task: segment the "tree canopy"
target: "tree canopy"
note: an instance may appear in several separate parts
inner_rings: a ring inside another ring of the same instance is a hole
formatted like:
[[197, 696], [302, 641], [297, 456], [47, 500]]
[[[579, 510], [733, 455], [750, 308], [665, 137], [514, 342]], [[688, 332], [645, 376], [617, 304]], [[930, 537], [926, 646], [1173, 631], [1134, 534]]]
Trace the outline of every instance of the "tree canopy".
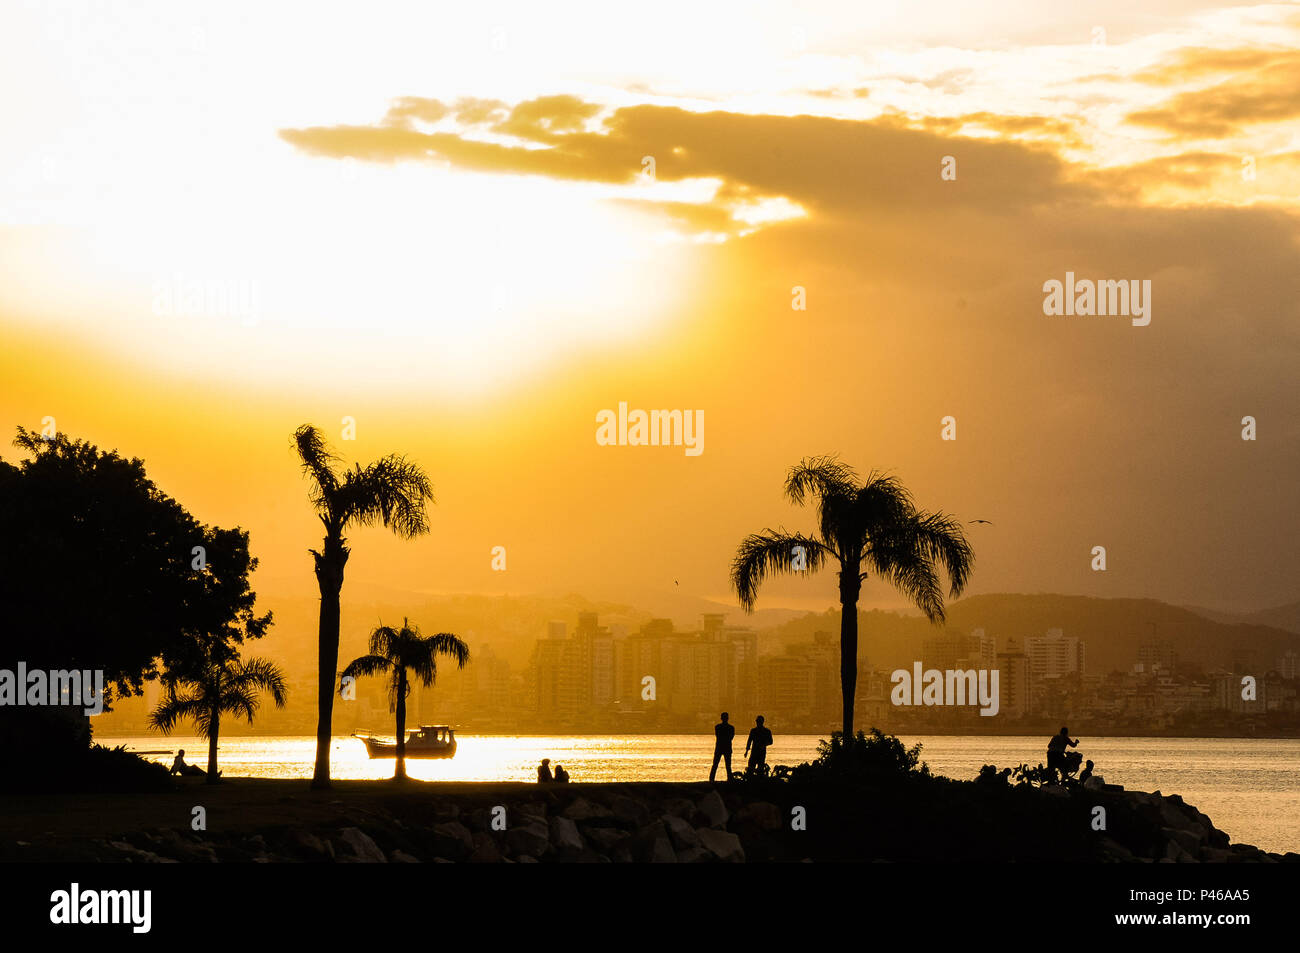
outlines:
[[17, 463], [0, 462], [0, 604], [5, 624], [0, 629], [0, 666], [12, 668], [19, 659], [32, 668], [103, 670], [106, 685], [121, 696], [140, 692], [145, 678], [157, 675], [159, 663], [170, 670], [194, 666], [202, 652], [233, 653], [236, 645], [266, 633], [272, 616], [257, 614], [249, 577], [258, 562], [250, 555], [247, 531], [203, 525], [148, 478], [142, 459], [127, 459], [61, 433], [49, 438], [20, 427], [14, 444], [27, 454]]

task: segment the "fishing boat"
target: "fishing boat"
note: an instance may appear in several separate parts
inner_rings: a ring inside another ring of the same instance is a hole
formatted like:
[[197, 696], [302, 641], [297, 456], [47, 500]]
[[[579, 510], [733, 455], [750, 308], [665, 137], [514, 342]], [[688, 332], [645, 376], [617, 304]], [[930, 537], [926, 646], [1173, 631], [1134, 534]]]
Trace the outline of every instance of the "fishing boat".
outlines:
[[[422, 726], [408, 733], [405, 744], [405, 756], [409, 759], [444, 758], [453, 758], [458, 746], [451, 726], [442, 726]], [[370, 758], [395, 758], [397, 753], [397, 741], [379, 737], [367, 732], [354, 732], [352, 736], [361, 739], [365, 744]]]

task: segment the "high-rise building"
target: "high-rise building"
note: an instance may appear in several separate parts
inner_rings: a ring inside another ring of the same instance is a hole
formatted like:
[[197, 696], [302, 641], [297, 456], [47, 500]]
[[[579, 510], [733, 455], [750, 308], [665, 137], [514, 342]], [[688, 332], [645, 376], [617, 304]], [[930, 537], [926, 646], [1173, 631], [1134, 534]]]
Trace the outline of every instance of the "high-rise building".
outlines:
[[1287, 650], [1280, 657], [1278, 663], [1278, 670], [1282, 677], [1286, 679], [1296, 679], [1298, 670], [1300, 670], [1300, 657], [1295, 650]]
[[1018, 718], [1023, 716], [1029, 711], [1033, 676], [1027, 655], [1023, 652], [1017, 639], [1009, 639], [1005, 650], [997, 653], [997, 667], [999, 671], [999, 714], [1011, 718]]
[[1176, 671], [1178, 656], [1172, 643], [1164, 639], [1152, 639], [1139, 644], [1137, 651], [1137, 663], [1141, 672], [1146, 673], [1151, 673], [1158, 670], [1166, 674], [1172, 674]]
[[1025, 639], [1025, 653], [1028, 659], [1031, 674], [1034, 679], [1055, 678], [1071, 674], [1085, 674], [1085, 642], [1077, 637], [1066, 637], [1060, 628], [1052, 628], [1043, 636], [1032, 636]]
[[759, 686], [757, 707], [769, 713], [775, 711], [785, 718], [805, 717], [811, 714], [817, 686], [817, 672], [813, 660], [785, 655], [764, 657], [758, 661]]

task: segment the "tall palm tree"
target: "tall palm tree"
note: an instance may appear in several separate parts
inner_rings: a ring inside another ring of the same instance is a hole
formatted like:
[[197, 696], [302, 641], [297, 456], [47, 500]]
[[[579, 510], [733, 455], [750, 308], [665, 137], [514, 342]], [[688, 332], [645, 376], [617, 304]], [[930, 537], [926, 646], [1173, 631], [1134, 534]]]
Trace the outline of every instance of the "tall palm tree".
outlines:
[[193, 721], [200, 736], [207, 739], [209, 747], [206, 784], [214, 784], [218, 782], [217, 758], [221, 714], [243, 715], [250, 724], [260, 705], [259, 691], [269, 692], [276, 706], [282, 708], [286, 704], [287, 692], [283, 672], [273, 663], [260, 657], [243, 661], [234, 656], [209, 655], [205, 662], [189, 673], [168, 679], [165, 699], [150, 715], [150, 726], [167, 735], [181, 721]]
[[469, 660], [469, 646], [454, 634], [441, 633], [423, 637], [417, 628], [404, 618], [400, 631], [386, 626], [377, 627], [370, 635], [369, 654], [354, 659], [342, 673], [341, 677], [363, 677], [391, 671], [389, 691], [390, 707], [396, 714], [396, 766], [394, 780], [403, 780], [407, 777], [405, 765], [405, 701], [411, 687], [407, 674], [408, 669], [423, 686], [428, 687], [436, 680], [438, 655], [449, 657], [462, 669]]
[[318, 428], [304, 424], [293, 435], [304, 473], [311, 482], [309, 498], [326, 530], [322, 550], [312, 550], [321, 599], [318, 632], [318, 717], [317, 748], [312, 787], [317, 789], [330, 787], [329, 760], [332, 731], [332, 706], [338, 655], [340, 616], [340, 594], [349, 553], [344, 532], [351, 526], [383, 525], [405, 540], [429, 532], [425, 504], [434, 500], [430, 480], [421, 468], [398, 455], [389, 455], [363, 468], [358, 463], [353, 469], [339, 468], [340, 459], [328, 446]]
[[841, 682], [844, 737], [852, 736], [858, 653], [858, 601], [862, 584], [870, 571], [889, 582], [917, 606], [933, 624], [941, 624], [945, 618], [939, 566], [946, 570], [954, 599], [963, 592], [975, 557], [958, 521], [946, 515], [916, 510], [909, 492], [894, 478], [874, 471], [862, 483], [853, 469], [832, 456], [806, 458], [789, 471], [784, 493], [797, 506], [813, 499], [817, 507], [817, 531], [813, 536], [768, 529], [743, 539], [733, 562], [732, 581], [743, 609], [752, 613], [761, 584], [770, 575], [803, 571], [814, 572], [830, 561], [839, 565]]

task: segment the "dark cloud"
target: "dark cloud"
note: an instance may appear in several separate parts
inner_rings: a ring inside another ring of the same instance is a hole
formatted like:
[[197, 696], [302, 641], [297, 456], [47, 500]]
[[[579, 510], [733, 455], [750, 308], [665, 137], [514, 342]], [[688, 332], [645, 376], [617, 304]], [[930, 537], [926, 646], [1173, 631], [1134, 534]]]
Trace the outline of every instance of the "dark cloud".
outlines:
[[[1066, 200], [1081, 187], [1068, 179], [1066, 166], [1049, 150], [1015, 142], [961, 137], [912, 127], [904, 116], [858, 121], [805, 115], [782, 116], [690, 111], [676, 107], [641, 105], [619, 108], [605, 114], [594, 132], [586, 127], [602, 113], [602, 107], [570, 96], [551, 96], [516, 104], [505, 119], [493, 122], [489, 113], [473, 124], [466, 109], [458, 113], [461, 130], [422, 132], [392, 120], [369, 126], [336, 126], [281, 130], [281, 137], [309, 154], [376, 161], [419, 160], [448, 162], [464, 170], [607, 183], [632, 183], [643, 173], [642, 157], [653, 157], [658, 181], [715, 178], [724, 184], [717, 201], [729, 204], [742, 194], [750, 200], [781, 197], [825, 215], [860, 214], [865, 209], [905, 208], [940, 203], [949, 208], [974, 207], [996, 211]], [[978, 115], [962, 118], [989, 128], [1063, 137], [1071, 125], [1045, 117]], [[957, 181], [942, 181], [939, 173], [945, 156], [955, 157], [959, 171]], [[483, 139], [486, 132], [521, 140], [518, 145]], [[440, 111], [419, 99], [419, 108], [434, 116]], [[397, 107], [403, 116], [415, 109], [402, 99]]]
[[1300, 51], [1284, 52], [1237, 50], [1233, 51], [1208, 51], [1203, 59], [1179, 59], [1162, 72], [1157, 69], [1146, 82], [1165, 82], [1161, 77], [1174, 77], [1173, 81], [1231, 70], [1234, 64], [1243, 72], [1214, 85], [1177, 94], [1156, 108], [1136, 111], [1126, 117], [1129, 123], [1163, 130], [1176, 139], [1219, 139], [1236, 135], [1251, 125], [1300, 119]]

